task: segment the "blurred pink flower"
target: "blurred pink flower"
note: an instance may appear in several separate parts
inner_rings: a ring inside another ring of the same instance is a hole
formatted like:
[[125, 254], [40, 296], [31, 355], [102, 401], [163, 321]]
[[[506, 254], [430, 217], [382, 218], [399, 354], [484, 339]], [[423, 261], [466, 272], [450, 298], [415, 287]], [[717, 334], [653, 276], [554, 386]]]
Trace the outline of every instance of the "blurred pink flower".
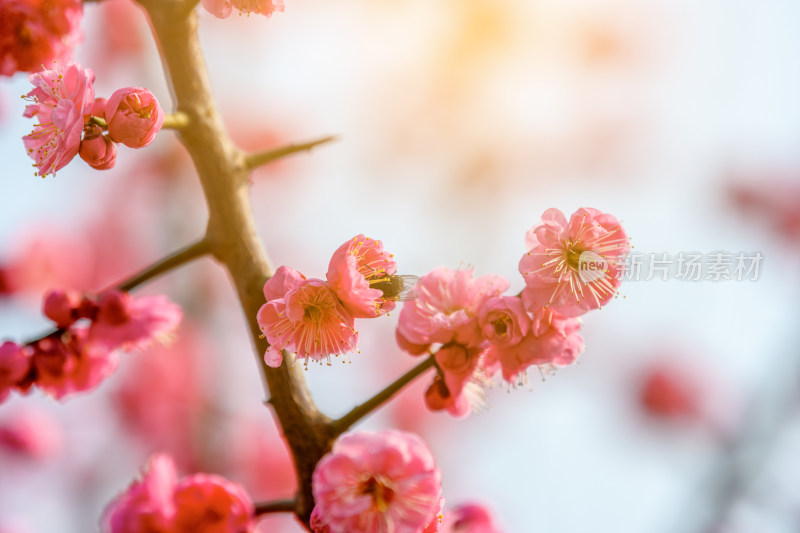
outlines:
[[82, 302], [82, 295], [76, 291], [56, 289], [52, 289], [45, 293], [42, 310], [44, 315], [49, 318], [60, 328], [64, 328], [74, 323], [79, 318], [79, 308]]
[[796, 171], [789, 173], [779, 173], [775, 176], [765, 172], [758, 175], [748, 177], [752, 183], [742, 182], [730, 185], [729, 196], [735, 207], [743, 213], [756, 216], [770, 229], [791, 242], [800, 243], [800, 184]]
[[[260, 328], [271, 345], [265, 354], [265, 360], [268, 365], [276, 367], [282, 363], [281, 350], [285, 349], [296, 353], [299, 358], [319, 360], [333, 355], [353, 351], [357, 347], [358, 335], [354, 328], [354, 320], [344, 308], [334, 292], [325, 281], [317, 279], [304, 279], [301, 274], [283, 266], [265, 285], [264, 292], [269, 301], [260, 308], [257, 318]], [[282, 290], [288, 290], [283, 296], [276, 299], [270, 299]]]
[[245, 533], [253, 530], [253, 505], [249, 497], [241, 487], [219, 476], [208, 474], [194, 474], [177, 482], [174, 461], [167, 454], [157, 454], [150, 459], [148, 466], [140, 481], [135, 481], [106, 508], [102, 521], [103, 533], [191, 533], [195, 532], [234, 533]]
[[461, 270], [453, 270], [442, 267], [432, 271], [421, 278], [416, 288], [417, 298], [405, 304], [400, 314], [397, 329], [398, 342], [403, 349], [414, 355], [424, 353], [429, 345], [436, 343], [444, 344], [453, 342], [466, 346], [478, 346], [483, 341], [477, 319], [480, 309], [487, 299], [498, 296], [508, 288], [508, 281], [498, 276], [490, 275], [474, 278], [473, 269]]
[[162, 126], [165, 118], [164, 111], [154, 95], [147, 89], [136, 87], [127, 87], [114, 92], [107, 102], [105, 111], [106, 121], [108, 125], [108, 134], [111, 140], [133, 148], [141, 148], [151, 143]]
[[127, 350], [145, 348], [154, 342], [167, 340], [176, 330], [182, 318], [181, 309], [162, 295], [134, 297], [125, 292], [113, 290], [101, 295], [97, 314], [89, 329], [89, 336], [92, 342], [110, 349], [121, 348]]
[[85, 69], [76, 63], [69, 62], [63, 66], [57, 65], [53, 70], [47, 69], [30, 76], [30, 81], [36, 86], [25, 97], [34, 102], [25, 109], [24, 116], [30, 118], [35, 116], [38, 121], [32, 133], [22, 137], [28, 154], [35, 162], [34, 166], [38, 167], [37, 175], [44, 177], [61, 169], [78, 154], [84, 123], [84, 115], [90, 112], [94, 99], [94, 73], [89, 69]]
[[41, 69], [43, 64], [49, 64], [56, 60], [61, 61], [69, 60], [75, 47], [82, 39], [80, 24], [82, 13], [82, 2], [78, 0], [4, 0], [0, 5], [0, 75], [10, 76], [19, 71], [35, 72]]
[[491, 344], [486, 351], [486, 357], [490, 364], [498, 363], [502, 370], [503, 378], [510, 383], [516, 383], [520, 375], [531, 366], [565, 366], [573, 363], [584, 349], [583, 340], [579, 333], [581, 325], [580, 319], [573, 317], [564, 317], [547, 307], [536, 311], [533, 315], [530, 330], [520, 343], [510, 346]]
[[334, 445], [332, 451], [320, 460], [313, 475], [312, 488], [316, 504], [315, 513], [319, 532], [322, 525], [331, 533], [418, 533], [435, 518], [441, 493], [441, 477], [430, 451], [420, 438], [412, 434], [393, 431], [385, 431], [377, 433], [355, 433], [343, 436]]
[[55, 418], [47, 412], [38, 409], [24, 408], [13, 412], [10, 417], [0, 422], [0, 448], [34, 459], [43, 459], [54, 456], [61, 449], [63, 442], [61, 429]]
[[118, 362], [117, 355], [105, 347], [91, 343], [87, 338], [87, 330], [74, 328], [58, 337], [53, 336], [40, 339], [31, 345], [33, 352], [32, 361], [35, 372], [35, 384], [47, 394], [59, 400], [76, 393], [92, 390], [115, 370]]
[[465, 503], [447, 511], [443, 523], [442, 533], [502, 533], [503, 530], [500, 528], [490, 509], [483, 505], [478, 503]]
[[102, 130], [98, 127], [94, 126], [86, 131], [83, 139], [80, 144], [79, 153], [80, 157], [93, 168], [99, 170], [106, 170], [114, 167], [117, 153], [117, 148], [108, 135], [103, 135]]
[[233, 7], [248, 16], [252, 13], [261, 14], [269, 17], [276, 11], [284, 12], [285, 6], [283, 0], [202, 0], [202, 6], [209, 12], [218, 18], [227, 18], [232, 13]]
[[335, 251], [329, 264], [326, 280], [353, 318], [373, 318], [393, 309], [394, 302], [383, 299], [383, 291], [370, 286], [377, 282], [388, 281], [387, 275], [395, 274], [397, 267], [390, 254], [383, 250], [382, 242], [366, 237], [362, 234], [347, 241]]
[[0, 404], [6, 399], [12, 389], [28, 375], [31, 367], [30, 356], [26, 353], [26, 349], [12, 342], [4, 342], [0, 347]]
[[644, 375], [640, 384], [640, 402], [643, 409], [649, 414], [657, 418], [672, 419], [687, 418], [700, 418], [702, 414], [700, 394], [695, 387], [691, 377], [682, 373], [678, 367], [665, 364], [658, 364], [647, 371]]
[[[527, 253], [523, 256], [519, 264], [519, 270], [525, 280], [526, 286], [522, 293], [523, 301], [528, 311], [532, 312], [543, 307], [550, 307], [566, 316], [579, 316], [590, 310], [602, 307], [613, 297], [621, 283], [620, 277], [622, 270], [620, 262], [630, 249], [629, 241], [624, 230], [615, 217], [591, 208], [582, 208], [575, 212], [568, 222], [561, 210], [550, 208], [542, 216], [542, 223], [529, 230], [526, 236]], [[594, 269], [586, 270], [590, 264]]]

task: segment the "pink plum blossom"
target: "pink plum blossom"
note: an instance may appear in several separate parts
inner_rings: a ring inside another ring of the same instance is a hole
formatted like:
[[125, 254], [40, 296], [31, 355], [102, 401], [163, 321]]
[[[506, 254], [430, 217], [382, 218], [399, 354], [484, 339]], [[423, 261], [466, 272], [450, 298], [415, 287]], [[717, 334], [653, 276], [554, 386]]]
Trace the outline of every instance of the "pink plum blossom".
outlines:
[[89, 329], [89, 335], [93, 343], [105, 346], [111, 349], [120, 348], [128, 350], [145, 348], [154, 342], [168, 340], [178, 327], [182, 317], [181, 309], [162, 295], [134, 297], [125, 292], [113, 290], [105, 293], [100, 297], [98, 312]]
[[480, 310], [478, 321], [484, 339], [495, 345], [504, 346], [513, 346], [519, 343], [528, 332], [531, 321], [523, 306], [520, 298], [504, 296], [492, 298], [486, 301]]
[[45, 411], [28, 407], [15, 411], [7, 418], [0, 422], [0, 449], [4, 449], [19, 455], [34, 459], [45, 459], [53, 456], [61, 449], [63, 442], [61, 429], [55, 418]]
[[416, 288], [417, 298], [405, 304], [401, 312], [397, 328], [397, 335], [401, 348], [413, 354], [424, 353], [429, 345], [436, 343], [444, 344], [454, 342], [466, 346], [477, 346], [483, 342], [477, 318], [483, 303], [490, 298], [498, 296], [508, 288], [508, 281], [501, 277], [492, 275], [473, 278], [473, 269], [461, 270], [453, 270], [443, 267], [434, 270], [421, 278]]
[[147, 89], [136, 87], [127, 87], [114, 92], [106, 104], [105, 113], [108, 126], [108, 135], [112, 141], [124, 144], [132, 148], [141, 148], [151, 143], [162, 126], [165, 118], [164, 111], [154, 95]]
[[[265, 355], [265, 360], [268, 365], [278, 367], [282, 361], [281, 350], [285, 349], [296, 353], [299, 358], [318, 360], [354, 350], [357, 346], [358, 334], [354, 328], [354, 319], [346, 310], [334, 292], [325, 281], [317, 279], [305, 279], [301, 274], [283, 266], [265, 285], [264, 292], [269, 301], [261, 307], [257, 317], [260, 329], [265, 335], [270, 345]], [[279, 294], [282, 290], [288, 290], [281, 298], [269, 299]]]
[[53, 336], [42, 338], [31, 345], [33, 350], [32, 361], [35, 372], [35, 384], [47, 394], [59, 400], [76, 393], [85, 392], [93, 389], [116, 369], [118, 357], [107, 348], [89, 341], [86, 329], [73, 328], [60, 336]]
[[[529, 230], [526, 236], [527, 253], [520, 259], [519, 270], [525, 280], [526, 286], [521, 295], [526, 307], [531, 312], [547, 306], [566, 316], [579, 316], [590, 310], [602, 307], [614, 296], [621, 282], [622, 259], [629, 252], [630, 246], [625, 231], [615, 217], [591, 208], [582, 208], [575, 212], [568, 222], [561, 210], [550, 208], [542, 216], [542, 223]], [[597, 270], [588, 270], [589, 265]]]
[[83, 139], [80, 144], [79, 153], [80, 157], [93, 168], [99, 170], [106, 170], [114, 167], [117, 153], [117, 148], [108, 135], [104, 135], [99, 127], [94, 126], [90, 128], [87, 128]]
[[397, 267], [390, 254], [383, 250], [383, 243], [360, 234], [340, 246], [334, 253], [327, 272], [327, 281], [353, 318], [374, 318], [394, 308], [394, 302], [389, 299], [385, 299], [383, 291], [370, 286], [389, 281], [388, 275], [395, 274]]
[[485, 364], [486, 360], [482, 357], [483, 347], [469, 347], [455, 343], [442, 346], [435, 354], [437, 372], [425, 395], [425, 401], [428, 408], [434, 411], [446, 410], [455, 417], [463, 417], [469, 414], [473, 409], [481, 407], [483, 403], [483, 388], [493, 374], [493, 370]]
[[241, 13], [247, 14], [248, 16], [252, 13], [264, 15], [269, 17], [276, 11], [282, 12], [285, 8], [283, 0], [202, 0], [202, 6], [209, 12], [218, 18], [228, 18], [235, 7]]
[[36, 87], [25, 96], [34, 104], [26, 106], [24, 117], [36, 117], [38, 121], [31, 134], [24, 136], [23, 140], [29, 156], [33, 159], [38, 170], [37, 175], [44, 177], [61, 169], [78, 154], [84, 123], [84, 115], [90, 112], [94, 99], [94, 74], [90, 69], [86, 69], [75, 63], [68, 63], [63, 66], [57, 65], [53, 70], [47, 69], [30, 76], [30, 81]]
[[497, 521], [490, 509], [483, 505], [478, 503], [464, 503], [446, 512], [443, 526], [442, 533], [503, 533], [503, 531], [497, 523]]
[[23, 71], [34, 72], [40, 70], [43, 64], [50, 64], [54, 61], [67, 61], [71, 56], [74, 48], [82, 39], [80, 24], [82, 13], [82, 2], [78, 0], [4, 0], [0, 6], [0, 75], [11, 76], [16, 72]]
[[80, 293], [76, 291], [55, 289], [46, 292], [43, 303], [43, 311], [44, 315], [51, 319], [60, 328], [64, 328], [74, 323], [79, 317], [79, 311], [82, 301], [82, 297]]
[[441, 493], [441, 476], [430, 451], [420, 438], [412, 434], [395, 431], [384, 431], [377, 433], [362, 432], [345, 435], [334, 444], [332, 451], [320, 460], [312, 477], [312, 489], [316, 504], [314, 513], [317, 530], [332, 533], [418, 533], [435, 519], [438, 512]]
[[584, 349], [583, 339], [580, 335], [580, 319], [573, 317], [565, 317], [548, 308], [544, 308], [534, 312], [529, 332], [518, 344], [511, 346], [492, 344], [487, 348], [485, 355], [489, 363], [498, 363], [502, 370], [503, 378], [510, 383], [515, 383], [530, 366], [566, 366], [573, 363]]
[[102, 533], [189, 533], [196, 532], [219, 533], [244, 533], [253, 531], [253, 504], [246, 492], [239, 486], [217, 475], [205, 474], [194, 474], [178, 481], [173, 458], [164, 454], [158, 454], [152, 457], [140, 480], [135, 481], [107, 507], [102, 520]]
[[31, 367], [30, 356], [26, 353], [26, 349], [12, 342], [7, 341], [0, 345], [0, 404], [6, 399], [12, 389], [28, 375]]

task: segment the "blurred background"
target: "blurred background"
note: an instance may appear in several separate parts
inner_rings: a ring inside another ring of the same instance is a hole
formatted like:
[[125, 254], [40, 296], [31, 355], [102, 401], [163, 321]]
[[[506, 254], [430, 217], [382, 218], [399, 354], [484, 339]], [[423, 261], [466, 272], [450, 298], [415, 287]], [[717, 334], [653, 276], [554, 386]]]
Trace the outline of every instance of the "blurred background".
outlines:
[[[424, 410], [425, 377], [362, 424], [361, 428], [399, 427], [423, 435], [442, 469], [447, 506], [478, 500], [492, 507], [508, 533], [794, 532], [800, 530], [800, 348], [800, 278], [800, 4], [791, 0], [404, 0], [344, 0], [334, 3], [288, 0], [285, 14], [217, 19], [201, 10], [201, 37], [217, 102], [235, 142], [251, 151], [336, 133], [340, 141], [262, 168], [253, 174], [252, 197], [263, 242], [275, 266], [287, 264], [311, 277], [324, 277], [331, 253], [359, 232], [383, 241], [404, 274], [421, 275], [438, 266], [474, 266], [477, 274], [503, 274], [516, 293], [524, 284], [517, 270], [526, 232], [547, 208], [595, 207], [620, 218], [639, 253], [760, 252], [764, 258], [757, 281], [632, 281], [623, 285], [620, 299], [584, 318], [585, 351], [577, 364], [544, 379], [532, 370], [529, 385], [510, 390], [503, 384], [488, 392], [488, 409], [462, 420]], [[0, 406], [0, 532], [95, 532], [104, 506], [130, 483], [150, 453], [163, 449], [177, 456], [180, 472], [215, 471], [243, 484], [257, 500], [287, 497], [294, 490], [290, 464], [267, 408], [244, 322], [223, 272], [206, 258], [142, 287], [138, 293], [164, 292], [184, 307], [187, 316], [172, 346], [125, 355], [117, 373], [94, 392], [58, 403], [40, 394], [13, 396]], [[55, 287], [99, 291], [202, 235], [205, 205], [190, 162], [169, 130], [145, 150], [120, 149], [114, 170], [95, 172], [77, 158], [54, 178], [38, 179], [19, 139], [32, 129], [19, 96], [30, 90], [25, 74], [0, 81], [0, 294], [0, 339], [23, 341], [47, 330], [39, 310], [43, 291]], [[148, 86], [170, 110], [170, 94], [144, 16], [130, 0], [107, 0], [86, 6], [78, 61], [95, 70], [98, 97], [124, 86]], [[396, 314], [360, 324], [360, 353], [333, 367], [311, 365], [306, 374], [317, 403], [330, 416], [340, 416], [417, 362], [394, 346]], [[299, 532], [291, 518], [278, 516], [262, 521], [261, 532]]]

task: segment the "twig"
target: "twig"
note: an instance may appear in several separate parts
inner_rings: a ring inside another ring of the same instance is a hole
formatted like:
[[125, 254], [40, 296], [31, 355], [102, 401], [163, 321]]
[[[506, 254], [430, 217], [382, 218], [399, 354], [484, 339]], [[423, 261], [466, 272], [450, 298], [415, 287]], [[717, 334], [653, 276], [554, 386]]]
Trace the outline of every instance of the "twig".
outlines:
[[361, 419], [380, 406], [387, 401], [404, 387], [427, 370], [435, 365], [435, 357], [431, 355], [374, 396], [363, 403], [357, 406], [340, 418], [332, 422], [332, 426], [335, 435], [339, 435], [344, 432]]
[[131, 277], [115, 285], [115, 288], [122, 291], [129, 291], [139, 285], [155, 277], [210, 252], [208, 243], [204, 237], [194, 243], [177, 251], [172, 254], [153, 264]]
[[283, 500], [279, 500], [266, 502], [255, 502], [255, 516], [271, 513], [294, 512], [296, 507], [296, 500], [292, 499], [287, 499]]
[[291, 144], [274, 149], [247, 155], [245, 161], [246, 167], [251, 170], [267, 164], [284, 157], [304, 151], [309, 151], [315, 147], [324, 144], [337, 140], [337, 136], [327, 136], [322, 138], [304, 143], [296, 144]]

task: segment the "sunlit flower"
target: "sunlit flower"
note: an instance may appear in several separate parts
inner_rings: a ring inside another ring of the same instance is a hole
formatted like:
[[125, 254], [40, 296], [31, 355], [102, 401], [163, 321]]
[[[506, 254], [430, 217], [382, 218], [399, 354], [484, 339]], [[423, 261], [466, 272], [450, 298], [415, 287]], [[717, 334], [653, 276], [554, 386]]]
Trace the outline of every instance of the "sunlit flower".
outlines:
[[315, 521], [319, 532], [323, 526], [331, 533], [418, 533], [437, 516], [441, 491], [441, 475], [427, 446], [416, 435], [395, 431], [385, 431], [378, 433], [356, 433], [343, 436], [334, 445], [332, 451], [320, 460], [313, 475], [312, 488], [316, 504]]
[[264, 289], [266, 298], [277, 295], [281, 289], [288, 289], [284, 296], [270, 300], [260, 308], [257, 318], [260, 327], [270, 345], [264, 357], [268, 365], [276, 367], [282, 363], [281, 349], [295, 352], [299, 358], [319, 360], [335, 355], [352, 351], [357, 347], [358, 335], [354, 327], [354, 319], [346, 310], [334, 292], [325, 281], [317, 279], [301, 279], [300, 274], [286, 267], [267, 282]]
[[523, 256], [519, 264], [519, 270], [527, 284], [521, 295], [526, 307], [531, 312], [546, 306], [554, 309], [566, 316], [578, 316], [592, 309], [598, 309], [614, 297], [619, 286], [622, 269], [621, 260], [628, 253], [630, 246], [625, 231], [615, 217], [591, 208], [580, 208], [568, 222], [561, 210], [550, 208], [542, 216], [542, 223], [529, 230], [526, 236], [527, 253]]
[[30, 80], [36, 87], [25, 96], [34, 104], [26, 106], [24, 117], [36, 117], [38, 121], [31, 134], [24, 136], [23, 140], [29, 156], [33, 159], [38, 170], [37, 175], [44, 177], [61, 169], [78, 154], [84, 123], [84, 115], [90, 113], [94, 100], [94, 73], [89, 69], [85, 69], [75, 63], [68, 63], [63, 66], [57, 65], [53, 70], [47, 69], [30, 76]]
[[481, 346], [469, 347], [454, 343], [442, 346], [435, 354], [437, 372], [425, 395], [425, 401], [428, 408], [434, 411], [446, 410], [455, 417], [464, 417], [474, 410], [480, 410], [484, 405], [484, 389], [492, 374], [492, 370], [484, 364], [483, 351]]
[[103, 345], [111, 349], [121, 348], [126, 350], [146, 348], [154, 342], [168, 340], [178, 327], [182, 317], [181, 309], [162, 295], [134, 297], [125, 292], [113, 290], [105, 293], [100, 297], [97, 314], [88, 331], [93, 343]]
[[483, 338], [493, 344], [500, 346], [512, 346], [518, 344], [528, 332], [531, 320], [524, 308], [519, 297], [493, 297], [486, 301], [480, 310], [478, 320]]
[[115, 91], [108, 100], [105, 107], [105, 116], [108, 127], [108, 135], [112, 141], [124, 144], [132, 148], [141, 148], [151, 143], [162, 126], [165, 118], [165, 113], [155, 96], [147, 89], [136, 87], [127, 87]]
[[388, 276], [396, 273], [396, 264], [391, 255], [383, 249], [382, 242], [360, 235], [346, 242], [335, 251], [329, 265], [327, 276], [327, 281], [353, 318], [373, 318], [394, 308], [394, 302], [384, 299], [383, 291], [371, 286], [388, 281]]

